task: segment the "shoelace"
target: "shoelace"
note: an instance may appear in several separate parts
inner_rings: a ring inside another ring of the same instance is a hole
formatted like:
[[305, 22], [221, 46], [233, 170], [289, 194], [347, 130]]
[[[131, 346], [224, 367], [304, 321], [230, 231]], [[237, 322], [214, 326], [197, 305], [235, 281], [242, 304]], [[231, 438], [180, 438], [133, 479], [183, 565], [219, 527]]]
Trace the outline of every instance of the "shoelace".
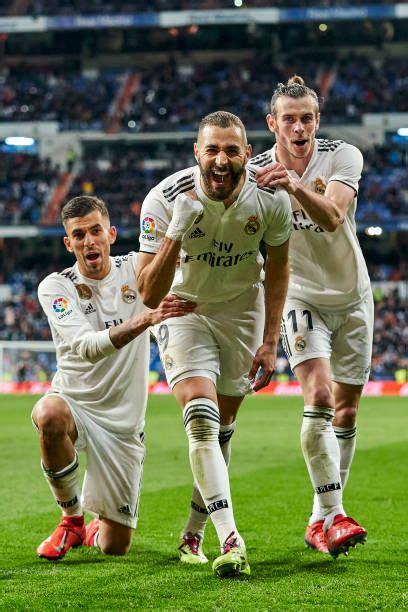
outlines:
[[196, 535], [188, 536], [184, 535], [183, 537], [184, 543], [183, 545], [187, 544], [190, 548], [193, 554], [197, 554], [198, 552], [199, 547], [200, 543], [200, 538]]
[[233, 530], [226, 539], [223, 545], [223, 554], [229, 553], [231, 549], [237, 547], [238, 545], [237, 539], [238, 538], [234, 537], [235, 532]]

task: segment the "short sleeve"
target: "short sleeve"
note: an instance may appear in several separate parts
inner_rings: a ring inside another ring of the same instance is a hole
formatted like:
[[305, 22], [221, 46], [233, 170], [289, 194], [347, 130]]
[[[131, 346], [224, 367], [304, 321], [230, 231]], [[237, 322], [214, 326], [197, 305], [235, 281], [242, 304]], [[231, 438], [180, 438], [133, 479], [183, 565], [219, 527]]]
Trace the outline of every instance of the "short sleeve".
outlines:
[[143, 203], [140, 218], [140, 234], [139, 239], [141, 252], [156, 253], [159, 249], [162, 240], [166, 232], [171, 219], [171, 215], [168, 206], [160, 192], [156, 189], [152, 189], [146, 197]]
[[289, 196], [284, 189], [278, 189], [275, 194], [275, 205], [265, 232], [263, 238], [264, 242], [270, 246], [280, 246], [288, 240], [290, 236], [292, 228], [292, 210]]
[[363, 157], [360, 151], [354, 146], [346, 143], [333, 153], [333, 162], [332, 173], [328, 181], [336, 181], [341, 182], [349, 186], [358, 192], [358, 187], [361, 176], [363, 165]]

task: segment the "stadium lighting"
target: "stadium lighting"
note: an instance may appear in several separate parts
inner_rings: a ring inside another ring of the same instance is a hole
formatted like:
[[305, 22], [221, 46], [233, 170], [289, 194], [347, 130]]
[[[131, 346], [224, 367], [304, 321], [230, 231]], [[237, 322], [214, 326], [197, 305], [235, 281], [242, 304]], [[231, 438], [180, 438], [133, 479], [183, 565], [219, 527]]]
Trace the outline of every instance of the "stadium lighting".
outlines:
[[328, 28], [327, 24], [323, 23], [320, 23], [318, 27], [321, 32], [325, 32], [329, 29]]
[[5, 143], [9, 146], [14, 146], [18, 147], [25, 146], [31, 146], [33, 145], [35, 141], [34, 139], [30, 137], [14, 136], [10, 136], [5, 139]]
[[241, 0], [234, 0], [234, 3], [235, 7], [239, 8], [242, 7], [243, 3], [243, 1]]
[[370, 226], [365, 229], [365, 234], [369, 236], [381, 236], [383, 232], [383, 230], [381, 227], [377, 226]]
[[400, 136], [408, 137], [408, 128], [400, 128], [397, 130], [397, 134]]

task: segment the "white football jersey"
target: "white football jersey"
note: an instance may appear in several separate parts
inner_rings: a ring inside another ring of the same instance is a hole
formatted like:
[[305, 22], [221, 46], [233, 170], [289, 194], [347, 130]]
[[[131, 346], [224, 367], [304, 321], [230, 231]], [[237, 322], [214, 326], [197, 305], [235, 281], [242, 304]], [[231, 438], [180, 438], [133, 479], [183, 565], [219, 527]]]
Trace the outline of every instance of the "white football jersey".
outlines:
[[[339, 181], [353, 188], [356, 195], [346, 214], [344, 223], [333, 232], [326, 231], [311, 220], [296, 199], [291, 195], [293, 227], [290, 244], [290, 260], [291, 272], [288, 292], [288, 296], [299, 299], [322, 308], [331, 310], [344, 309], [360, 301], [370, 288], [370, 282], [366, 265], [356, 234], [355, 212], [357, 201], [358, 184], [361, 177], [363, 159], [359, 149], [340, 140], [335, 141], [316, 139], [313, 155], [302, 177], [291, 171], [306, 188], [323, 195], [327, 186], [330, 181]], [[276, 146], [252, 159], [250, 163], [260, 166], [265, 166], [276, 161], [275, 152]]]
[[205, 210], [182, 241], [179, 265], [171, 288], [178, 296], [200, 302], [215, 303], [232, 299], [252, 287], [260, 283], [263, 258], [259, 250], [260, 243], [263, 239], [268, 246], [279, 246], [289, 238], [291, 227], [291, 211], [289, 197], [283, 189], [261, 189], [257, 187], [254, 176], [254, 169], [247, 165], [244, 185], [236, 201], [226, 209], [222, 201], [215, 201], [207, 198], [200, 185], [200, 171], [197, 165], [173, 174], [165, 179], [150, 191], [143, 202], [141, 217], [140, 250], [149, 253], [157, 253], [172, 217], [173, 207], [177, 195], [194, 189]]
[[111, 257], [111, 270], [105, 278], [98, 281], [80, 275], [77, 264], [59, 273], [51, 273], [39, 285], [38, 294], [41, 305], [48, 318], [57, 355], [57, 371], [52, 382], [52, 391], [60, 392], [73, 399], [103, 427], [115, 433], [143, 432], [147, 395], [149, 356], [149, 332], [144, 332], [118, 351], [109, 339], [109, 328], [118, 325], [127, 319], [142, 312], [145, 308], [136, 290], [136, 271], [137, 253], [130, 253], [123, 256]]

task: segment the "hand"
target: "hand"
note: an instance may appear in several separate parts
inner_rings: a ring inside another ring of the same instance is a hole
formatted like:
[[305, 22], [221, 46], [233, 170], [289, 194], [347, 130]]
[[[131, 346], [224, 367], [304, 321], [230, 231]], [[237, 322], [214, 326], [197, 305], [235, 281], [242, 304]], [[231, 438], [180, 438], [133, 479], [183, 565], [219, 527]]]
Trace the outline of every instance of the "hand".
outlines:
[[263, 343], [256, 353], [248, 376], [252, 386], [253, 391], [257, 391], [267, 386], [270, 382], [275, 369], [276, 359], [276, 346], [267, 343]]
[[193, 199], [184, 193], [178, 195], [174, 203], [173, 214], [171, 221], [166, 232], [166, 237], [167, 237], [173, 240], [182, 240], [185, 235], [193, 225], [197, 218], [203, 211], [203, 205], [197, 200]]
[[191, 301], [180, 298], [173, 294], [171, 294], [164, 297], [157, 309], [150, 311], [151, 319], [151, 324], [155, 325], [168, 318], [179, 317], [183, 316], [191, 312], [193, 312], [197, 305], [196, 303]]
[[293, 196], [300, 182], [294, 178], [282, 164], [275, 162], [258, 170], [256, 173], [256, 179], [258, 187], [270, 187], [281, 186], [289, 193]]

